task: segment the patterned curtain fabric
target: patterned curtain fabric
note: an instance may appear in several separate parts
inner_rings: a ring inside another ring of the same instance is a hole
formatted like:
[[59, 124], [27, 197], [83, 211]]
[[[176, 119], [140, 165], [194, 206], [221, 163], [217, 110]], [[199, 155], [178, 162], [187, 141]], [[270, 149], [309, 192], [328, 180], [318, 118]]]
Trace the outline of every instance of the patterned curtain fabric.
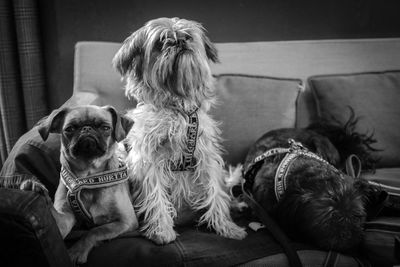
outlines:
[[37, 121], [48, 113], [48, 106], [46, 101], [44, 72], [39, 29], [38, 10], [36, 0], [1, 0], [0, 3], [0, 169], [8, 154], [19, 137], [34, 125]]

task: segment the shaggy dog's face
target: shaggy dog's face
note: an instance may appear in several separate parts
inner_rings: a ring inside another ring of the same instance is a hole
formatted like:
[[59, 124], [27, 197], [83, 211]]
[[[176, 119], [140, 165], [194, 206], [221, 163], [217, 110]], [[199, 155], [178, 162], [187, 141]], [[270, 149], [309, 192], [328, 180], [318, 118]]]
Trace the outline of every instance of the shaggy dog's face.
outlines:
[[169, 103], [176, 103], [183, 100], [198, 106], [203, 99], [212, 97], [212, 77], [208, 61], [218, 62], [217, 52], [214, 46], [206, 35], [203, 27], [198, 22], [175, 18], [159, 18], [149, 22], [126, 39], [114, 58], [113, 63], [116, 68], [127, 79], [126, 93], [128, 97], [133, 97], [140, 101], [158, 106], [164, 106]]

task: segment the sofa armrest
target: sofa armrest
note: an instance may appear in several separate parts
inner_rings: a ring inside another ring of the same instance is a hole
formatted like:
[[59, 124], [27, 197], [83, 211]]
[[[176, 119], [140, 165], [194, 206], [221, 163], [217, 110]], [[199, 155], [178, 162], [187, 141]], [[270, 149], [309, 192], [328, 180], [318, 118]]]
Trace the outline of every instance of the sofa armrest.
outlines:
[[0, 244], [1, 264], [5, 266], [72, 266], [66, 247], [50, 210], [51, 204], [44, 197], [37, 193], [13, 189], [0, 188]]

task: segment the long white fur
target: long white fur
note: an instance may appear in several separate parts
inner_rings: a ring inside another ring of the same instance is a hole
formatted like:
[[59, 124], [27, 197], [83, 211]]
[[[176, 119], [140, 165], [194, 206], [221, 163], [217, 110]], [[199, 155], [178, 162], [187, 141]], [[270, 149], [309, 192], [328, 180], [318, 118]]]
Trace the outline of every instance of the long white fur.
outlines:
[[[114, 59], [114, 63], [127, 78], [126, 93], [128, 97], [133, 97], [139, 102], [138, 106], [126, 114], [136, 122], [126, 138], [131, 149], [126, 160], [131, 177], [141, 186], [135, 204], [138, 214], [143, 216], [144, 222], [142, 229], [147, 237], [161, 244], [171, 242], [177, 237], [173, 228], [177, 210], [185, 200], [194, 210], [205, 210], [199, 220], [200, 224], [205, 223], [219, 234], [226, 237], [240, 239], [246, 236], [245, 230], [234, 223], [230, 216], [230, 197], [224, 188], [224, 179], [227, 173], [224, 169], [224, 163], [222, 158], [221, 135], [218, 124], [208, 113], [215, 100], [213, 80], [207, 58], [206, 43], [208, 41], [200, 24], [185, 20], [165, 18], [151, 21], [128, 38]], [[194, 153], [197, 163], [194, 171], [173, 171], [171, 167], [179, 164], [186, 149], [188, 122], [186, 112], [198, 108], [197, 112], [199, 121], [197, 145]], [[186, 49], [183, 53], [178, 46], [170, 45], [171, 42], [177, 42], [183, 35], [190, 39], [184, 43]], [[163, 41], [162, 51], [154, 51], [158, 41]], [[169, 88], [165, 83], [174, 78], [174, 88]], [[133, 60], [127, 64], [124, 60]]]

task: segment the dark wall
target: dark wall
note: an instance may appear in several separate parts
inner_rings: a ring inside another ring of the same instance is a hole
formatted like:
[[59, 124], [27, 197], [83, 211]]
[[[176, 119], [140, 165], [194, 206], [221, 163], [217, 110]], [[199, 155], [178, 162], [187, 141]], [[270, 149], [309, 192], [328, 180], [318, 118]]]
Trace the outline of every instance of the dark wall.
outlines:
[[215, 42], [259, 41], [268, 40], [296, 40], [319, 39], [392, 37], [400, 37], [400, 17], [398, 13], [400, 1], [396, 0], [324, 0], [293, 1], [285, 0], [185, 0], [166, 0], [162, 1], [146, 0], [39, 0], [39, 8], [44, 45], [48, 94], [51, 108], [57, 108], [71, 96], [73, 83], [73, 60], [74, 46], [77, 41], [110, 41], [121, 42], [132, 32], [144, 24], [148, 20], [159, 17], [171, 17], [175, 16], [199, 21], [207, 28], [210, 38]]

